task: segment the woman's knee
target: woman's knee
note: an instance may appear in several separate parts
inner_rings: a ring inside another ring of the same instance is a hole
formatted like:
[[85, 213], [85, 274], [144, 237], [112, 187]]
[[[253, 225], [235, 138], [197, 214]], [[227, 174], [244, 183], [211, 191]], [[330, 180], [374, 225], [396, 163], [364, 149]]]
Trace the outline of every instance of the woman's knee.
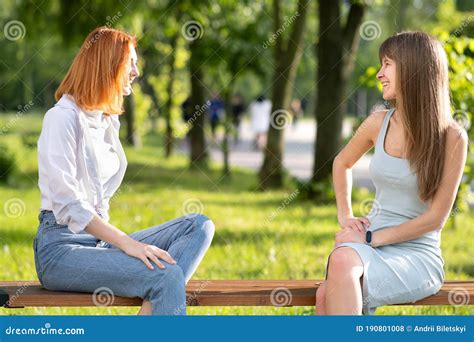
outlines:
[[212, 241], [215, 231], [215, 227], [213, 221], [208, 218], [207, 216], [200, 214], [196, 214], [193, 216], [194, 224], [195, 228], [198, 233], [202, 236], [203, 240], [209, 243]]
[[170, 265], [166, 264], [165, 269], [155, 273], [156, 275], [154, 279], [148, 279], [148, 288], [144, 294], [144, 298], [150, 301], [152, 305], [153, 314], [168, 315], [178, 315], [185, 314], [186, 306], [186, 288], [184, 274], [180, 266], [178, 265]]
[[316, 293], [316, 304], [319, 305], [324, 304], [325, 300], [326, 292], [326, 282], [324, 282], [319, 285], [319, 286]]
[[165, 288], [168, 289], [173, 288], [180, 289], [184, 289], [185, 285], [185, 279], [183, 271], [179, 265], [165, 264], [165, 268], [161, 270], [156, 269], [152, 271], [157, 276], [150, 278], [150, 284], [152, 288], [156, 288], [161, 289]]
[[341, 247], [334, 250], [331, 254], [329, 260], [329, 268], [328, 277], [331, 276], [345, 276], [356, 273], [358, 276], [362, 275], [363, 269], [363, 264], [357, 252], [350, 247]]

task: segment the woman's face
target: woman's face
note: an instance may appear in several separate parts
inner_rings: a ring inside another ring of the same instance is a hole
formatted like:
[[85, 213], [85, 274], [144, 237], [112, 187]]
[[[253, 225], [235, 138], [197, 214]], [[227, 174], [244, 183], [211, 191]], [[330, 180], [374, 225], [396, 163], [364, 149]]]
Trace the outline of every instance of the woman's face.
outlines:
[[396, 66], [395, 61], [387, 57], [382, 57], [381, 67], [377, 74], [377, 79], [381, 82], [383, 89], [383, 99], [388, 101], [396, 99]]
[[123, 95], [126, 96], [130, 95], [132, 92], [132, 85], [131, 85], [135, 78], [139, 76], [138, 66], [137, 61], [137, 53], [134, 46], [130, 44], [130, 61], [128, 62], [124, 76], [124, 80]]

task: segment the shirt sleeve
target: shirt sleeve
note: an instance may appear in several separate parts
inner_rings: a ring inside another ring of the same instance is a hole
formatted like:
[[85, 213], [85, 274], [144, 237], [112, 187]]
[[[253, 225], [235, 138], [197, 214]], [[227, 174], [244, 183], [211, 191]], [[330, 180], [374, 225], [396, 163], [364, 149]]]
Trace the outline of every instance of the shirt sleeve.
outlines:
[[96, 213], [92, 205], [86, 200], [84, 195], [79, 189], [79, 185], [77, 179], [77, 152], [79, 132], [78, 124], [75, 111], [55, 107], [47, 112], [44, 119], [40, 141], [38, 145], [38, 152], [42, 162], [46, 169], [48, 180], [48, 189], [54, 215], [58, 223], [66, 225], [73, 233], [78, 233], [85, 229]]

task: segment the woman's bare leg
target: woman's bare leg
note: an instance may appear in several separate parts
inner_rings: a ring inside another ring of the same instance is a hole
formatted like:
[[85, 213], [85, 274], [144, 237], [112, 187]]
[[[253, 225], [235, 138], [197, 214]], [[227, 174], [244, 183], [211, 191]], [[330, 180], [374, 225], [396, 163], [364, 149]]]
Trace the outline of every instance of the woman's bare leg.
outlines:
[[357, 252], [349, 247], [342, 247], [335, 250], [330, 256], [325, 301], [327, 314], [332, 315], [358, 315], [362, 314], [362, 291], [360, 281], [364, 269], [363, 264]]
[[142, 305], [137, 315], [151, 315], [152, 313], [152, 306], [150, 302], [144, 299]]
[[316, 296], [316, 309], [315, 311], [316, 315], [326, 315], [326, 297], [325, 299], [326, 293], [326, 281], [323, 281], [325, 282], [321, 283], [317, 291]]

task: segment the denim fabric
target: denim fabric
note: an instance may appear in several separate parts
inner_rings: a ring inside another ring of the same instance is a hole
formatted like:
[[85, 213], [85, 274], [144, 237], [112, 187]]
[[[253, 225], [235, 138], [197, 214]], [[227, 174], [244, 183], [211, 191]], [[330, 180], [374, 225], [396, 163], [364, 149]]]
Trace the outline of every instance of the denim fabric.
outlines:
[[42, 210], [39, 215], [39, 228], [34, 240], [35, 264], [38, 277], [43, 286], [49, 290], [96, 293], [99, 301], [101, 295], [108, 295], [112, 301], [114, 296], [138, 297], [151, 301], [153, 315], [186, 315], [186, 306], [185, 287], [210, 245], [214, 234], [214, 225], [206, 216], [197, 214], [187, 215], [147, 229], [130, 234], [133, 239], [167, 250], [176, 261], [176, 266], [162, 261], [166, 269], [160, 269], [155, 264], [153, 270], [148, 269], [142, 261], [126, 254], [119, 249], [83, 231], [77, 234], [70, 231], [67, 225], [58, 224], [52, 211]]

